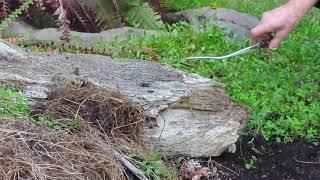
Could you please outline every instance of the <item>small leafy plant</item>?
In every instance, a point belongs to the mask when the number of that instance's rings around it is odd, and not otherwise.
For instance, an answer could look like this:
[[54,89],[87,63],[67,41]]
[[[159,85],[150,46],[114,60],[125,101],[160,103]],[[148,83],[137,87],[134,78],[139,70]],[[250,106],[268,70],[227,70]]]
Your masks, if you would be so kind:
[[60,120],[42,115],[39,116],[35,118],[31,118],[30,115],[30,109],[23,94],[19,92],[9,89],[0,88],[0,117],[16,117],[29,119],[29,120],[38,125],[47,127],[51,129],[61,130],[62,129],[75,130],[80,127],[81,119],[80,117],[76,117],[73,121],[62,123],[62,120]]
[[140,168],[144,173],[147,177],[153,180],[170,179],[177,179],[178,175],[178,173],[174,170],[167,166],[162,159],[162,158],[161,154],[157,151],[154,153],[148,156],[142,155],[139,153],[131,151],[132,152],[127,153],[128,155],[136,161]]
[[165,166],[161,163],[161,156],[157,154],[152,157],[148,157],[144,158],[140,165],[140,166],[144,172],[146,176],[151,177],[154,179],[160,179],[160,176],[164,174],[165,170]]
[[245,168],[248,170],[253,169],[251,168],[256,168],[255,165],[255,164],[257,160],[256,156],[251,156],[251,158],[249,162],[245,164]]
[[0,88],[0,116],[5,117],[13,117],[11,116],[24,117],[29,115],[30,110],[26,102],[26,100],[24,96],[20,93],[12,90],[10,89],[6,89]]
[[40,115],[32,120],[34,123],[40,126],[44,126],[50,128],[50,129],[61,130],[71,130],[69,131],[77,130],[80,126],[81,122],[81,118],[80,117],[76,117],[73,121],[67,120],[66,121],[68,122],[61,122],[64,120],[61,120],[50,117],[44,115]]

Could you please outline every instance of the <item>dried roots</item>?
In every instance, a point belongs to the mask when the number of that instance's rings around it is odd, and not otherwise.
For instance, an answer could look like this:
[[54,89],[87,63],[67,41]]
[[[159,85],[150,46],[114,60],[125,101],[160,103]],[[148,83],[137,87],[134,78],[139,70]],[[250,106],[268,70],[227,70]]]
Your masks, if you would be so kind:
[[[117,92],[93,87],[94,86],[70,84],[62,88],[57,89],[50,94],[46,102],[39,104],[33,112],[34,117],[32,121],[22,120],[4,120],[0,118],[0,179],[6,180],[19,179],[31,179],[44,180],[48,179],[71,180],[85,180],[89,179],[102,180],[109,179],[118,180],[131,179],[127,174],[128,170],[137,177],[143,177],[140,179],[145,179],[143,173],[132,164],[128,158],[116,150],[114,145],[138,149],[141,153],[145,150],[140,140],[140,136],[144,120],[144,116],[141,108],[132,103],[124,96]],[[46,127],[34,125],[36,124],[31,122],[42,116],[53,118],[62,125],[60,130],[53,130]],[[69,125],[73,123],[72,129]]]
[[127,98],[116,91],[94,87],[93,85],[83,84],[69,84],[61,88],[57,89],[48,95],[48,101],[38,106],[34,112],[34,114],[40,114],[59,119],[62,124],[66,125],[80,118],[86,122],[88,122],[102,132],[108,135],[113,142],[123,144],[127,143],[126,145],[141,144],[140,136],[145,118],[143,114],[142,108],[141,108],[130,101]]
[[112,153],[111,145],[104,141],[96,141],[102,137],[94,133],[94,130],[88,126],[84,128],[83,132],[79,132],[75,134],[71,134],[65,131],[58,132],[49,130],[45,128],[40,128],[23,120],[7,121],[0,120],[0,129],[0,179],[6,180],[19,179],[35,179],[39,180],[52,179],[66,180],[107,179],[128,179],[124,169]]

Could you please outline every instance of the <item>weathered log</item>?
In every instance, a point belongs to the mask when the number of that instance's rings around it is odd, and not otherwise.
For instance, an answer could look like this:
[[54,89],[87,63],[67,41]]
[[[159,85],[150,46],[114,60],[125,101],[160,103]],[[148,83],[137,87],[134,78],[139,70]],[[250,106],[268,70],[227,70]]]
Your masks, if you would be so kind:
[[163,64],[133,60],[113,59],[108,57],[93,55],[59,54],[27,53],[16,47],[10,48],[2,43],[0,53],[0,85],[18,89],[24,93],[30,103],[34,103],[45,98],[52,88],[68,80],[83,79],[100,87],[118,89],[133,101],[142,105],[149,118],[144,134],[145,142],[152,147],[156,147],[169,154],[181,154],[195,156],[218,156],[235,143],[250,116],[249,108],[235,103],[226,95],[224,86],[220,84],[194,74],[189,74],[169,67]]

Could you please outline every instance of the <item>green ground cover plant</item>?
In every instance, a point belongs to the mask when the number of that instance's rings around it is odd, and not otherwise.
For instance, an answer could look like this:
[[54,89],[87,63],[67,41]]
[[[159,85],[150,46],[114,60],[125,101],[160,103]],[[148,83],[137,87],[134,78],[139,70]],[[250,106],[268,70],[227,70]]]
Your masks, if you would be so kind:
[[143,155],[134,151],[126,152],[128,155],[130,157],[137,163],[139,167],[144,173],[148,178],[156,180],[165,179],[177,179],[179,175],[179,173],[174,169],[173,165],[163,161],[163,157],[161,153],[156,150],[155,150],[149,155]]
[[78,128],[80,123],[80,118],[75,118],[75,120],[71,122],[64,125],[57,119],[52,118],[44,116],[40,116],[36,118],[31,117],[30,114],[31,110],[27,103],[26,99],[23,94],[14,90],[10,89],[2,88],[0,86],[0,118],[10,118],[15,117],[23,119],[27,119],[40,126],[44,126],[49,128],[51,129],[66,130],[74,130]]
[[[259,0],[220,0],[216,1],[200,0],[196,1],[192,0],[181,0],[177,1],[173,0],[164,0],[166,5],[178,11],[187,9],[204,7],[223,8],[227,8],[232,9],[243,12],[253,14],[251,15],[261,16],[261,15],[264,11],[269,10],[276,7],[280,4],[287,1],[283,0],[263,0],[265,1]],[[258,4],[259,8],[256,8]]]
[[[116,52],[119,47],[131,46],[134,47],[148,47],[152,49],[161,56],[161,61],[169,64],[176,68],[191,72],[197,73],[201,75],[226,84],[230,94],[237,102],[248,105],[253,109],[253,115],[248,125],[248,129],[256,133],[262,133],[266,139],[274,138],[278,141],[288,142],[298,138],[303,138],[314,141],[319,141],[320,117],[320,70],[319,53],[320,41],[319,36],[320,30],[319,11],[315,9],[308,15],[303,20],[297,29],[289,37],[283,44],[281,48],[272,53],[262,50],[228,60],[222,61],[204,61],[195,63],[195,67],[191,68],[183,65],[181,63],[185,57],[196,55],[223,55],[227,53],[235,51],[248,45],[248,40],[241,42],[237,42],[230,40],[224,39],[225,34],[216,27],[209,25],[204,26],[200,28],[189,25],[185,23],[181,23],[168,27],[169,31],[155,38],[133,39],[112,44],[97,43],[97,47],[103,48],[104,47],[111,48]],[[254,12],[251,14],[261,15],[263,11],[273,8],[278,4],[273,1],[244,1],[236,3],[231,3],[231,1],[220,1],[219,6],[230,7],[243,12]],[[151,58],[141,53],[133,51],[129,51],[124,54],[119,52],[119,56],[130,58],[136,58],[150,60]],[[253,8],[258,3],[264,5],[261,9]],[[215,5],[215,2],[203,5]]]
[[14,91],[10,89],[5,89],[0,87],[0,117],[12,117],[14,116],[19,117],[23,117],[28,115],[30,111],[30,110],[26,102],[25,98],[21,93]]

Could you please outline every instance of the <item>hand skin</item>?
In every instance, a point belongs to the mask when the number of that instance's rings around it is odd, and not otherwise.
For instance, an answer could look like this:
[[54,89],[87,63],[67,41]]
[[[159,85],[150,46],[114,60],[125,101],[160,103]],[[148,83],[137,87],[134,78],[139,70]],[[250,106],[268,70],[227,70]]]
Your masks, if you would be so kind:
[[[256,27],[253,28],[250,33],[251,39],[251,44],[255,44],[262,41],[271,39],[269,44],[269,49],[274,50],[278,48],[283,40],[287,37],[289,33],[293,31],[307,12],[309,12],[318,1],[319,0],[289,0],[287,3],[277,8],[270,11],[264,13],[261,20]],[[275,35],[271,40],[272,35]]]

